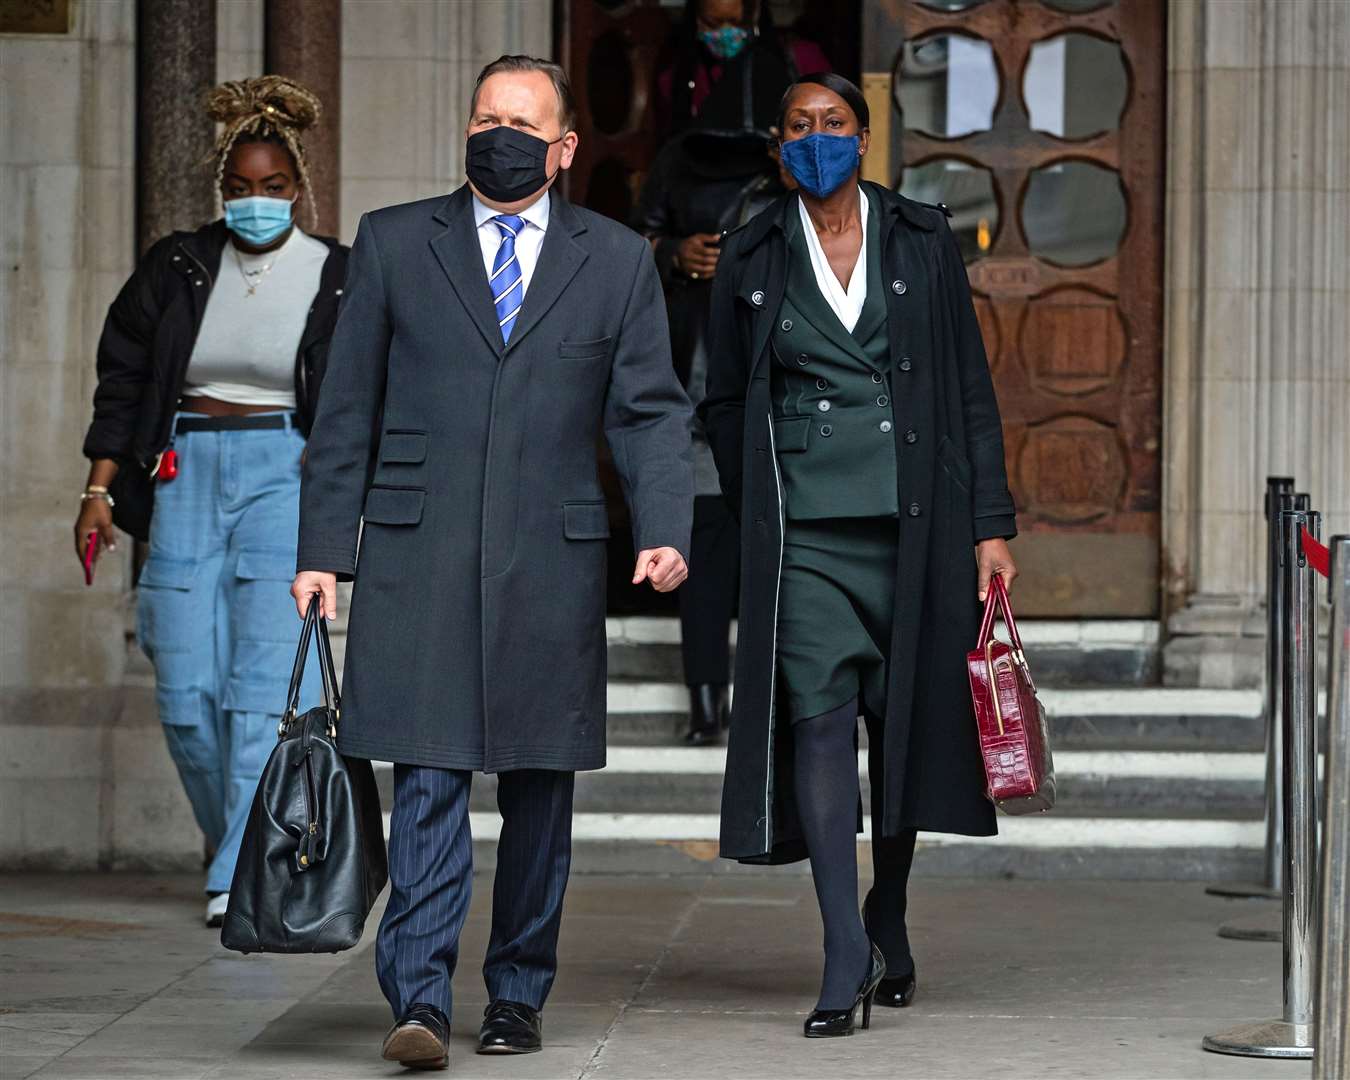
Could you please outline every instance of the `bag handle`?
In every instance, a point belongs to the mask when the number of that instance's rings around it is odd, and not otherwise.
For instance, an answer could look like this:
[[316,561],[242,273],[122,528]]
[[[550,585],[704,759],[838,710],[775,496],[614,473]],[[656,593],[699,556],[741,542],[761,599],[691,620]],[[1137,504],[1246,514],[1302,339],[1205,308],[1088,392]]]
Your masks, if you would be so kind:
[[993,635],[993,628],[996,607],[1002,615],[1014,648],[1020,659],[1023,653],[1023,647],[1012,611],[1009,597],[1001,573],[996,572],[992,575],[986,597],[984,613],[977,641],[977,648],[983,649]]
[[304,618],[287,694],[286,705],[277,733],[283,737],[296,718],[299,706],[301,687],[310,644],[317,630],[317,645],[324,702],[331,716],[329,734],[335,735],[340,712],[340,699],[328,628],[321,614],[321,595],[315,592],[312,596]]

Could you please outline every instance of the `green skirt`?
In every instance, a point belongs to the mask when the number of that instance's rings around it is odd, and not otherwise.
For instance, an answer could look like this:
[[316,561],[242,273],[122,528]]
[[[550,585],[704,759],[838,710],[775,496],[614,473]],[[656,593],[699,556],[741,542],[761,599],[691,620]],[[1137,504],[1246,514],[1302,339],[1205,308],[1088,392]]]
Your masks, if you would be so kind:
[[898,549],[898,522],[895,516],[786,521],[779,599],[777,657],[778,673],[792,723],[828,712],[856,697],[873,715],[884,716]]

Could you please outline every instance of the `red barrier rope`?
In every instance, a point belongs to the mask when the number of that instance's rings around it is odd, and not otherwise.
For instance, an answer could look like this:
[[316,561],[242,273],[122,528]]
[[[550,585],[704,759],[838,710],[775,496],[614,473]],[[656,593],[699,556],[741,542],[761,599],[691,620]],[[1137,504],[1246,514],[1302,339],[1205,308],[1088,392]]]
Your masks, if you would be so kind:
[[1310,565],[1320,574],[1324,577],[1329,577],[1330,571],[1330,557],[1328,547],[1322,544],[1311,534],[1307,528],[1303,527],[1301,531],[1301,537],[1305,555]]

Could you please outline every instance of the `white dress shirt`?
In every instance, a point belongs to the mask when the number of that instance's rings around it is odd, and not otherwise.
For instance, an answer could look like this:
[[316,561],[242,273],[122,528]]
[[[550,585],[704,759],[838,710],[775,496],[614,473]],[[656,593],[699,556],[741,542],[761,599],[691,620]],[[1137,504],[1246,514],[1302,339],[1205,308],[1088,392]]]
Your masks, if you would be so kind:
[[[530,283],[549,222],[550,196],[547,189],[535,202],[516,215],[524,219],[526,225],[515,239],[515,254],[520,268],[524,293],[528,291]],[[476,195],[471,195],[476,226],[486,273],[490,279],[493,271],[493,264],[504,235],[493,220],[502,213],[484,204]]]
[[867,293],[867,226],[869,211],[869,200],[859,187],[862,243],[846,290],[841,284],[830,265],[821,245],[815,226],[803,202],[798,198],[798,207],[814,274],[820,291],[844,327],[851,333],[856,325],[864,305]]

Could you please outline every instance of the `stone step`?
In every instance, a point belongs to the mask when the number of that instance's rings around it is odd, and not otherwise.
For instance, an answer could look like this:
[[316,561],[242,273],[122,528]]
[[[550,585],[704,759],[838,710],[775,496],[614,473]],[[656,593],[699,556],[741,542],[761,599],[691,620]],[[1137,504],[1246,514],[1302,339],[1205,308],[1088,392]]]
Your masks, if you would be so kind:
[[[1115,752],[1063,751],[1055,758],[1059,800],[1055,814],[1080,817],[1167,816],[1177,818],[1228,817],[1239,821],[1263,816],[1263,759],[1255,753],[1217,754],[1177,752]],[[575,808],[578,813],[616,813],[653,815],[716,814],[719,809],[726,750],[716,747],[701,748],[611,747],[606,769],[577,774]],[[495,811],[495,776],[476,777],[470,803],[472,811]],[[393,790],[392,767],[380,763],[376,768],[383,806],[391,806]],[[860,790],[866,806],[870,793],[864,752],[859,759]]]
[[[1264,828],[1261,822],[1213,818],[1183,819],[1151,818],[1072,817],[1055,814],[1032,817],[1000,817],[997,837],[968,837],[921,833],[914,873],[929,876],[1203,880],[1252,878],[1261,872]],[[717,857],[718,816],[714,814],[608,814],[577,812],[573,825],[573,873],[701,874],[714,873],[807,873],[810,867],[804,861],[781,867],[748,867]],[[501,821],[494,812],[471,813],[476,867],[484,869],[495,866],[495,847]],[[870,856],[868,833],[860,841],[859,861],[865,866]]]
[[[1043,686],[1039,692],[1047,713],[1055,749],[1156,749],[1234,751],[1261,750],[1265,744],[1261,693],[1254,690],[1214,690],[1199,688],[1128,687],[1080,689]],[[660,745],[674,743],[687,727],[689,691],[680,683],[611,679],[608,688],[608,732],[612,744]]]
[[[1158,683],[1160,669],[1159,624],[1153,620],[1034,620],[1018,624],[1031,669],[1038,682],[1065,687],[1120,685],[1142,686]],[[673,618],[633,616],[607,618],[609,669],[610,678],[682,682],[679,622]],[[734,650],[735,626],[730,639]]]

